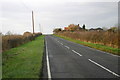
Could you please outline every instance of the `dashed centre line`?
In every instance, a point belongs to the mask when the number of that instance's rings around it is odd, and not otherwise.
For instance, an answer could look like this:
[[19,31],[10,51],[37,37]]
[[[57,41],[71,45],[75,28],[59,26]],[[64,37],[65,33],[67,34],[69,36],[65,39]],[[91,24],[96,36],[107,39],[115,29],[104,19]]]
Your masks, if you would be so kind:
[[64,46],[69,49],[71,49],[67,46]]
[[[94,64],[100,68],[101,68],[107,71],[115,76],[120,77],[120,75],[112,71],[98,63],[90,59],[86,59],[89,61]],[[47,47],[46,45],[46,54],[47,64],[48,76],[49,80],[51,80],[51,73],[49,61],[48,52]],[[58,44],[64,45],[62,46],[68,48],[66,49],[71,49],[72,51],[73,52],[80,56],[84,56],[82,55],[78,52],[70,48],[73,48],[71,46],[69,47],[62,43],[61,42],[63,41],[60,41],[56,40],[56,42],[60,43]],[[96,50],[104,53],[107,53],[99,50],[98,50]],[[46,44],[47,46],[47,41],[46,40]],[[88,49],[92,49],[93,48],[90,48]],[[116,56],[117,55],[114,55],[112,56]],[[109,54],[108,52],[107,54]],[[93,49],[93,50],[94,50],[95,49]],[[117,57],[118,57],[119,56],[117,56]]]
[[[119,75],[112,71],[101,65],[94,61],[90,59],[88,59],[89,61],[93,63],[107,71],[118,77],[120,77],[120,75]],[[72,51],[80,56],[82,56],[82,55],[74,50],[72,50]],[[67,46],[64,46],[68,49],[71,49]],[[62,46],[64,44],[62,43],[61,43],[58,41]]]
[[59,43],[62,45],[63,45],[63,43]]
[[120,77],[120,75],[119,75],[112,71],[101,65],[90,59],[88,59],[89,61],[93,63],[107,71],[118,77]]
[[82,56],[82,55],[74,50],[72,50],[72,51],[80,56]]

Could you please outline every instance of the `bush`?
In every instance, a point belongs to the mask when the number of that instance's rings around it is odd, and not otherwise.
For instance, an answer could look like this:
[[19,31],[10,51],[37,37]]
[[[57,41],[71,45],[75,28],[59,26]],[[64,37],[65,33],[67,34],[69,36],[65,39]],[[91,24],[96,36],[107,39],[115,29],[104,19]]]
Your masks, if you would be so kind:
[[68,37],[82,41],[87,42],[95,43],[104,45],[109,46],[114,48],[118,48],[119,45],[118,40],[118,35],[119,37],[118,32],[112,32],[104,31],[100,32],[94,31],[87,31],[79,32],[81,31],[77,32],[65,32],[57,33],[57,35],[60,35]]
[[2,36],[2,51],[8,50],[12,48],[16,47],[20,45],[33,40],[40,35],[42,35],[42,33],[37,33],[33,34],[29,32],[26,32],[22,35],[12,35],[14,34],[10,35],[6,35]]

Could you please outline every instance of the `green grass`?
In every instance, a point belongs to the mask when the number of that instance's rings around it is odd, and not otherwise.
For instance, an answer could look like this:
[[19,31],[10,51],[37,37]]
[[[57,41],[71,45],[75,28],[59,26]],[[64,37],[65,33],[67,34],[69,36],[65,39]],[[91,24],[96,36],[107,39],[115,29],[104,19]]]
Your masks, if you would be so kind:
[[40,36],[38,37],[34,40],[30,42],[27,43],[15,48],[13,48],[7,51],[2,53],[3,55],[3,73],[2,77],[5,78],[39,78],[40,76],[40,71],[42,68],[42,61],[44,46],[44,36]]
[[85,42],[78,40],[73,39],[68,37],[63,36],[54,34],[54,36],[56,36],[64,39],[70,41],[80,44],[93,48],[98,49],[103,51],[112,53],[116,55],[120,55],[120,49],[116,48],[114,48],[107,46],[99,44],[89,43],[90,42]]

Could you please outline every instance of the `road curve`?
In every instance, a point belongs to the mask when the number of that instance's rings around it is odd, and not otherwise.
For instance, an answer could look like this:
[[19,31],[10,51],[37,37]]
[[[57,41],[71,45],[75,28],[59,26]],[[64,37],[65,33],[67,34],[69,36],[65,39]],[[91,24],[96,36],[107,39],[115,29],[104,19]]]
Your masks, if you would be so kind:
[[117,56],[112,55],[108,53],[102,52],[104,51],[99,51],[95,49],[90,48],[85,46],[68,41],[58,37],[56,37],[52,35],[49,35],[45,37],[46,48],[46,52],[45,57],[46,55],[46,60],[47,76],[49,78],[116,78],[120,77],[119,73],[120,71],[118,71],[118,65],[119,67],[118,61],[119,57]]

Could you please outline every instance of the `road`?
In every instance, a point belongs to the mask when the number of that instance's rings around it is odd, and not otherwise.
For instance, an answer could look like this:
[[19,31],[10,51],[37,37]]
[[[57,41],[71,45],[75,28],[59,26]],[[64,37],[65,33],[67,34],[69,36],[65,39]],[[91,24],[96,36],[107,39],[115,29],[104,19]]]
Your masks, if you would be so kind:
[[[88,47],[75,43],[68,41],[58,37],[56,37],[52,35],[49,35],[45,37],[46,51],[45,58],[46,56],[46,66],[47,70],[46,71],[48,75],[46,76],[49,78],[116,78],[120,77],[118,69],[119,64],[118,63],[119,56],[112,55],[109,53],[108,53],[94,49]],[[45,71],[44,74],[46,74]]]

